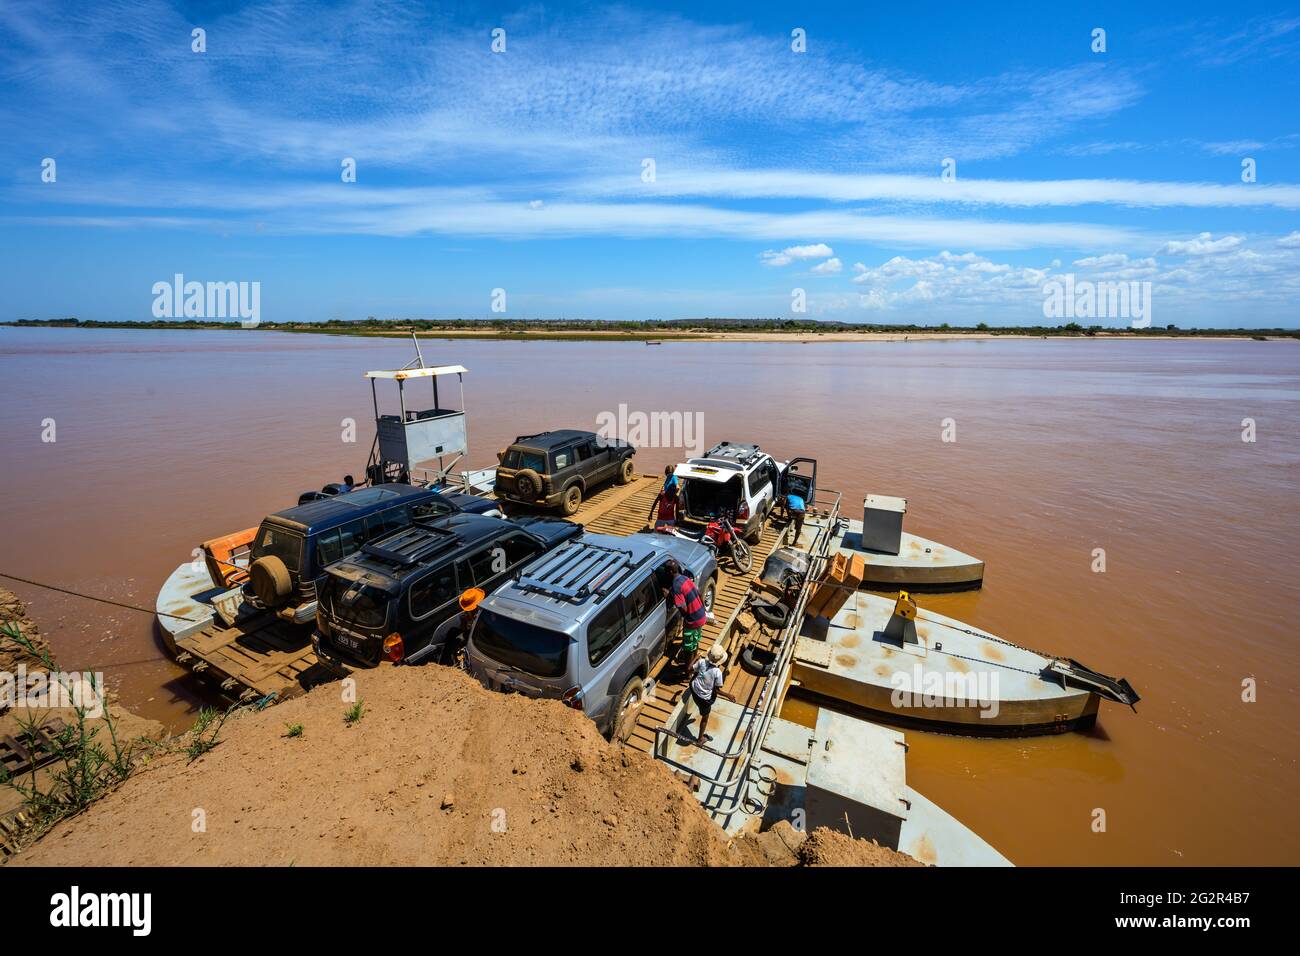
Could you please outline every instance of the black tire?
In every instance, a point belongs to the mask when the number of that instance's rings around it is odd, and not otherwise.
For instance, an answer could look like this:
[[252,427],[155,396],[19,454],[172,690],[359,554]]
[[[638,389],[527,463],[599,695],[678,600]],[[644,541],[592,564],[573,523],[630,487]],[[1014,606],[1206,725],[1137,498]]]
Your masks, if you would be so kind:
[[526,501],[533,501],[540,495],[543,486],[541,477],[531,469],[524,469],[516,473],[513,480],[516,492]]
[[626,743],[635,727],[645,698],[645,682],[639,677],[633,677],[624,686],[619,696],[613,721],[611,725],[611,740],[620,744]]
[[628,484],[635,478],[635,469],[631,456],[624,459],[620,465],[616,478],[617,484],[624,485]]
[[281,558],[269,554],[254,561],[249,570],[249,574],[252,587],[259,600],[267,608],[281,607],[286,602],[292,591],[292,581],[288,569]]
[[750,544],[755,545],[759,543],[761,539],[763,531],[764,516],[760,514],[753,530],[746,529],[743,535],[744,540]]
[[758,622],[769,628],[776,630],[782,629],[789,622],[789,608],[785,605],[763,600],[755,600],[750,603],[750,611]]
[[740,656],[742,667],[747,671],[757,676],[769,676],[775,661],[775,656],[773,652],[756,648],[751,644],[747,644],[743,649]]
[[706,612],[711,614],[716,597],[716,579],[711,577],[702,592],[702,599],[704,603]]
[[583,493],[580,485],[574,484],[565,490],[561,503],[561,508],[562,512],[566,517],[576,514],[583,500]]
[[742,540],[738,539],[732,542],[731,549],[732,562],[738,573],[743,575],[749,573],[753,565],[753,557],[748,545]]

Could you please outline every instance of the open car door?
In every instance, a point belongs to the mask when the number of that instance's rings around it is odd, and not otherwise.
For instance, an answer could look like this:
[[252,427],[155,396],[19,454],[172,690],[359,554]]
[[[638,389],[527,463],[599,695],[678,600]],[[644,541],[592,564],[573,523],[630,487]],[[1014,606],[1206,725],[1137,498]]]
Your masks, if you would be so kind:
[[780,491],[783,496],[795,494],[803,498],[807,507],[810,511],[814,506],[816,495],[816,479],[817,461],[811,458],[795,458],[790,461],[782,474]]

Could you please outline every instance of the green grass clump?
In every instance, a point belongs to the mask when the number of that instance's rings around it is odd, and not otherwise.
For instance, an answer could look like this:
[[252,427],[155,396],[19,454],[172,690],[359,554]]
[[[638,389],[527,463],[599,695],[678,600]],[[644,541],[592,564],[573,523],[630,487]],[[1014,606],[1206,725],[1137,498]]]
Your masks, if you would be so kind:
[[360,721],[364,712],[364,701],[358,701],[345,711],[344,716],[344,721],[346,725],[350,726],[354,725]]

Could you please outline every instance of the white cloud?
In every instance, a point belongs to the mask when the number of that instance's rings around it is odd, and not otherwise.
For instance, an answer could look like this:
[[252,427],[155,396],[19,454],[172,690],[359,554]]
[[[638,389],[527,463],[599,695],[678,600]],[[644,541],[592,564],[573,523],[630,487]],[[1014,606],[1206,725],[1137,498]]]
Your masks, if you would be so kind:
[[831,258],[812,267],[811,272],[818,275],[831,275],[840,273],[842,270],[842,261],[838,258]]
[[[836,202],[884,201],[958,205],[988,205],[1010,207],[1113,205],[1129,207],[1253,207],[1300,208],[1300,186],[1283,184],[1229,184],[1108,179],[1039,180],[963,179],[945,182],[937,175],[851,174],[774,169],[682,168],[660,171],[655,187],[656,196],[713,197],[733,199],[800,198]],[[570,188],[608,195],[634,195],[643,188],[627,176],[598,178]]]
[[[1188,242],[1167,243],[1179,251],[1138,258],[1122,252],[1107,252],[1074,260],[1070,272],[1076,281],[1113,282],[1150,282],[1157,311],[1183,324],[1221,314],[1226,303],[1243,303],[1267,308],[1269,315],[1285,315],[1300,294],[1300,233],[1277,240],[1262,240],[1256,249],[1242,236],[1228,236],[1218,240],[1204,233]],[[942,315],[955,322],[983,320],[1036,324],[1042,321],[1043,284],[1065,276],[1056,260],[1046,267],[1001,262],[970,252],[956,254],[945,251],[926,257],[893,256],[876,266],[860,262],[853,264],[854,282],[862,287],[859,308],[879,312],[895,310],[902,316],[915,317],[917,307],[925,306],[924,315]],[[1177,266],[1161,262],[1160,255],[1178,255]],[[1186,248],[1216,252],[1188,253]]]
[[781,251],[767,250],[758,255],[764,265],[776,267],[787,265],[794,261],[821,258],[833,255],[833,249],[824,243],[789,247]]
[[1229,235],[1216,240],[1210,232],[1201,232],[1195,239],[1184,241],[1168,241],[1160,250],[1161,254],[1184,256],[1216,255],[1231,251],[1241,246],[1244,240],[1241,236]]
[[1111,253],[1103,255],[1088,257],[1074,260],[1074,265],[1086,267],[1106,268],[1125,264],[1128,260],[1128,255],[1121,253]]
[[1300,231],[1293,231],[1293,232],[1277,240],[1277,245],[1286,248],[1300,248]]

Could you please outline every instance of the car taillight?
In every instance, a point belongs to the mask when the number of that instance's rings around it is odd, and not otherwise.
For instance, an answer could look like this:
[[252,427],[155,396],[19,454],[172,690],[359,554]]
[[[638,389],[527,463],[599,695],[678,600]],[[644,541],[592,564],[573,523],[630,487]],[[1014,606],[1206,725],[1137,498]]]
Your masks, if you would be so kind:
[[743,521],[748,519],[750,515],[748,504],[742,501],[737,512],[737,519]]
[[384,639],[382,647],[383,653],[383,659],[392,662],[398,662],[404,657],[404,647],[403,640],[400,634],[394,633],[388,636]]
[[562,698],[564,704],[572,708],[579,709],[583,708],[582,695],[582,688],[578,685],[565,691]]

